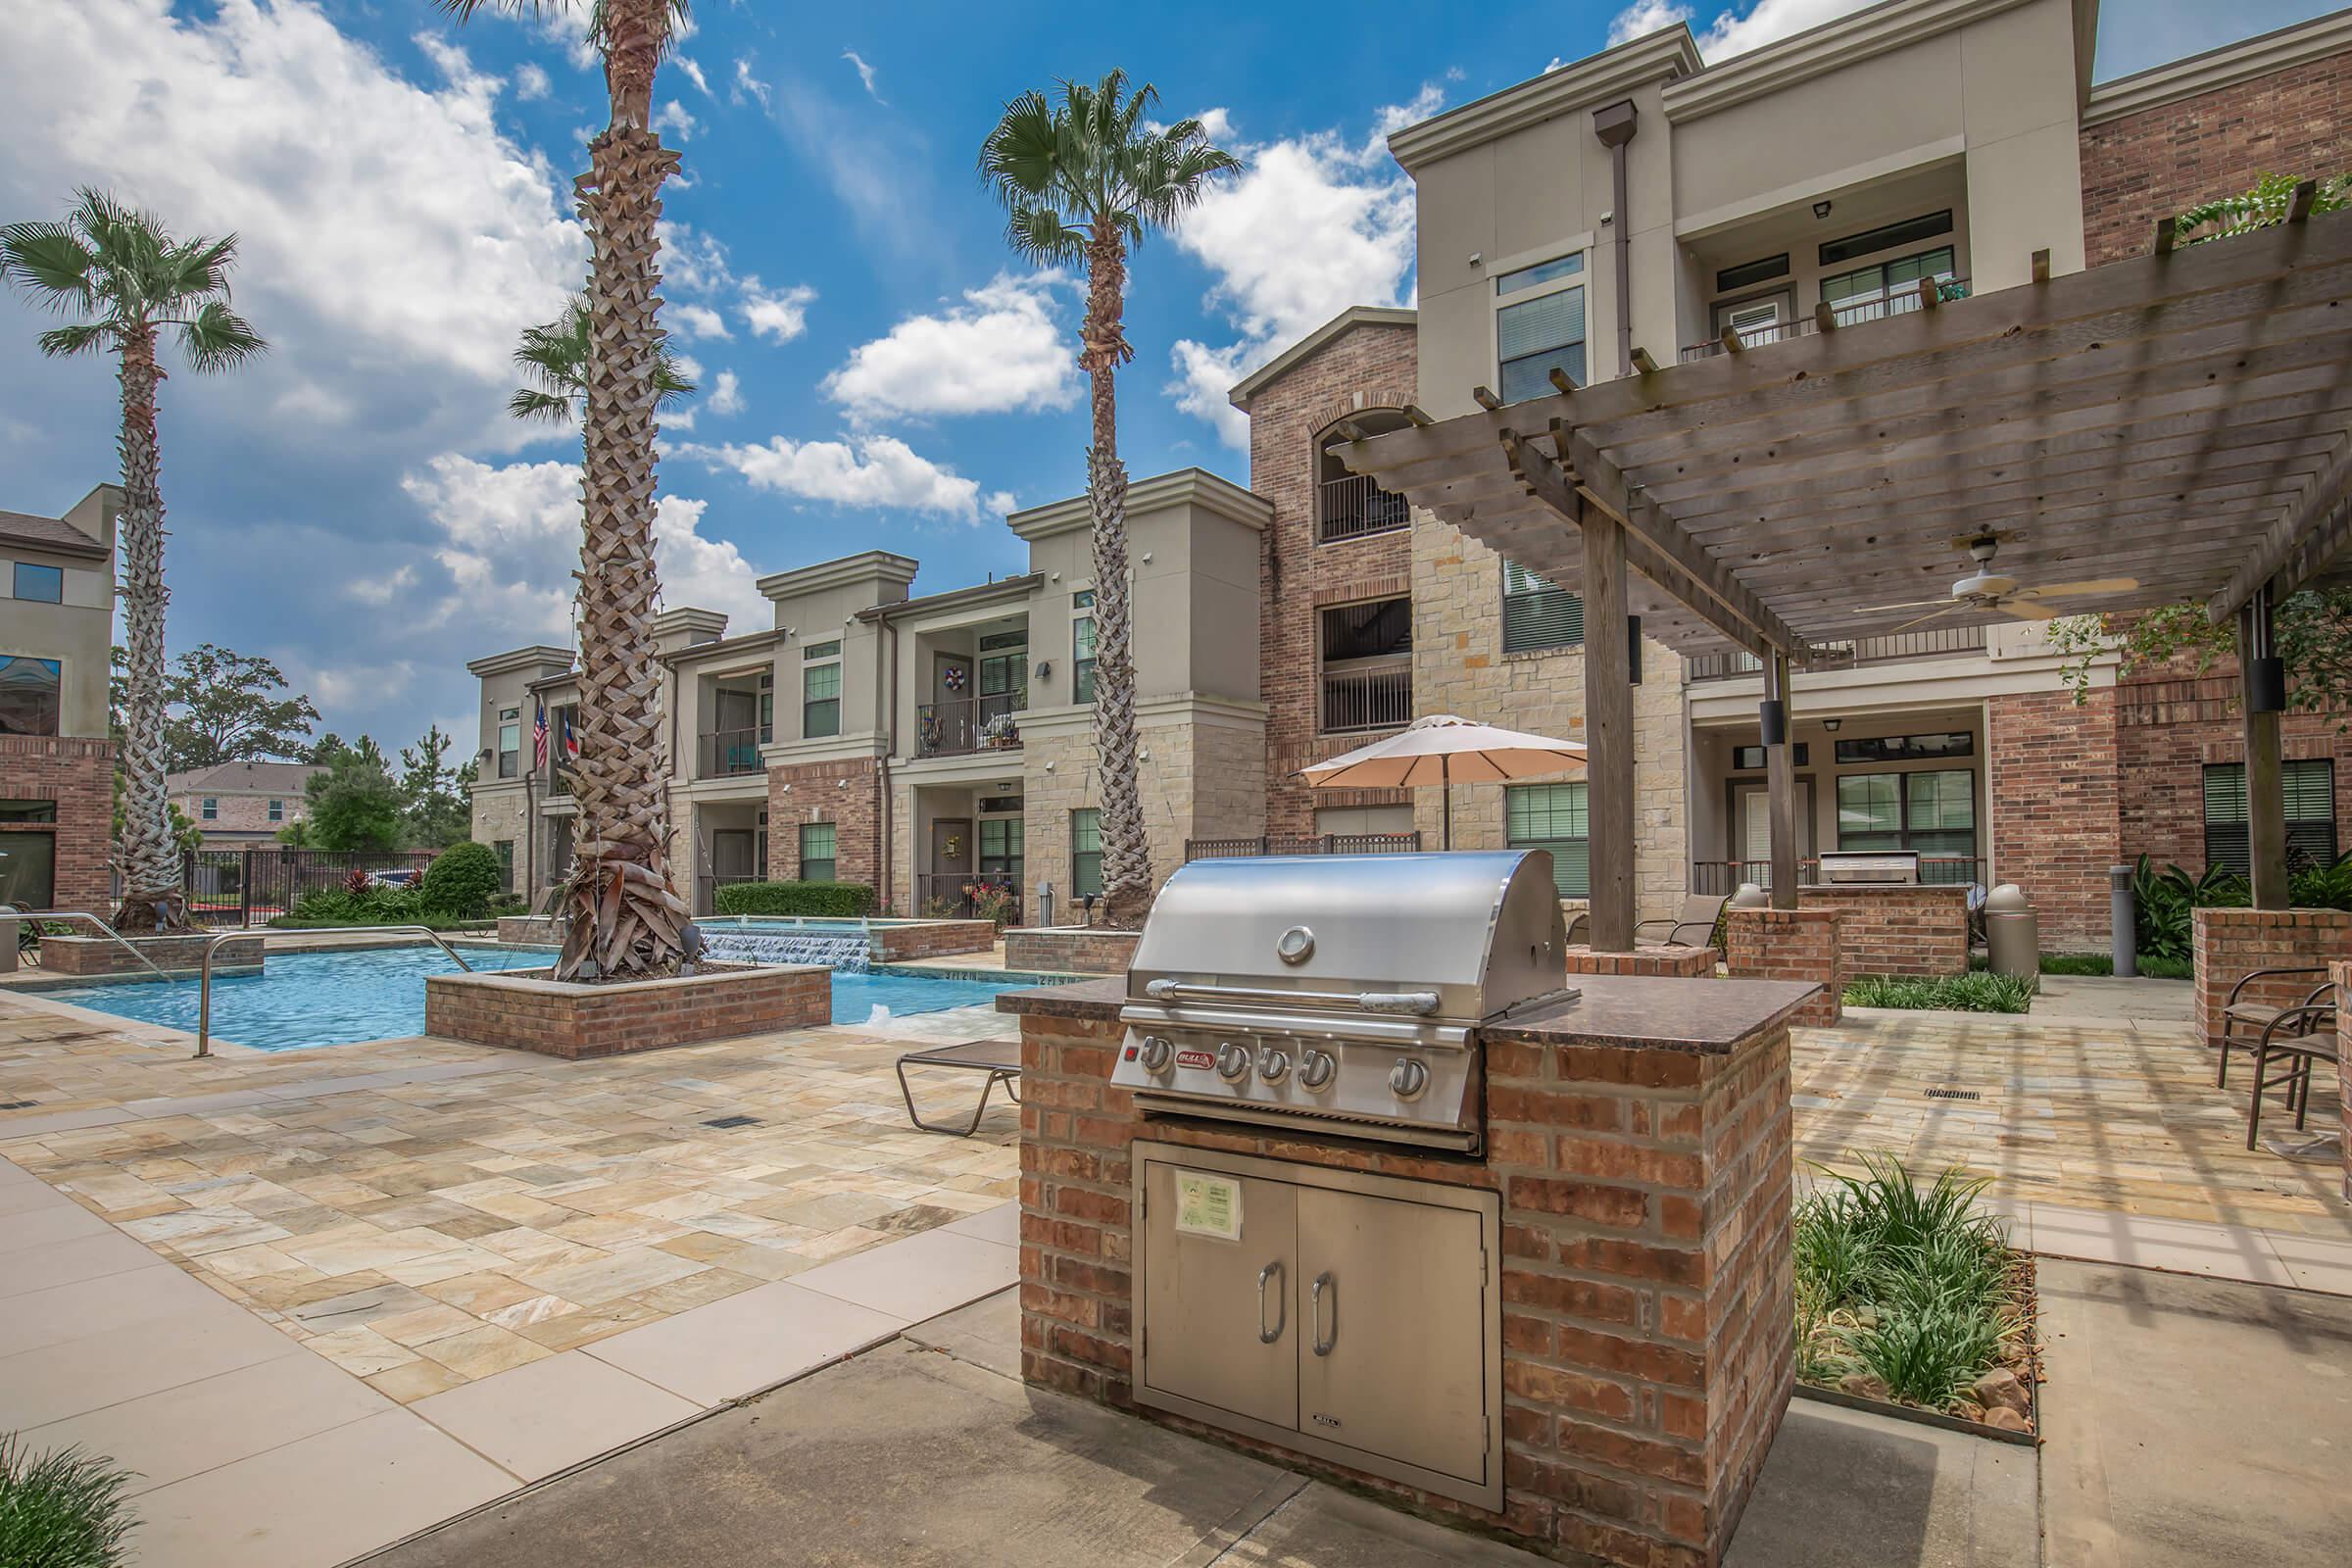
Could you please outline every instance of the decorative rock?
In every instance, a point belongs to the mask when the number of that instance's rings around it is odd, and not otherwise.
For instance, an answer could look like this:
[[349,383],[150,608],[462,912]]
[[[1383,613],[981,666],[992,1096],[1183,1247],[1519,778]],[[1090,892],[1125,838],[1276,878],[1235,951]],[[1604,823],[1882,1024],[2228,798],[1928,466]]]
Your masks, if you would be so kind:
[[2025,1416],[2005,1405],[1994,1405],[1986,1410],[1983,1420],[1984,1424],[1999,1430],[2024,1433],[2032,1430]]
[[1863,1373],[1851,1373],[1839,1380],[1838,1387],[1841,1392],[1860,1397],[1886,1401],[1891,1399],[1891,1393],[1887,1385],[1875,1374]]
[[1988,1410],[2006,1408],[2022,1416],[2031,1409],[2030,1395],[2013,1371],[2001,1366],[1980,1376],[1971,1387],[1970,1396]]

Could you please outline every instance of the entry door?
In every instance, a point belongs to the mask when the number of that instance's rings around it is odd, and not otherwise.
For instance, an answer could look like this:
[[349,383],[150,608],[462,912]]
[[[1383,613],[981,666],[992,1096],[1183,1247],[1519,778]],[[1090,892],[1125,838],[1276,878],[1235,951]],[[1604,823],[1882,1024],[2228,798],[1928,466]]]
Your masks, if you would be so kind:
[[[1769,791],[1763,782],[1737,785],[1734,858],[1757,868],[1754,878],[1763,886],[1768,878],[1771,856]],[[1814,781],[1808,777],[1795,780],[1797,855],[1800,861],[1815,858],[1817,850]]]
[[1472,1482],[1486,1482],[1486,1361],[1494,1348],[1486,1345],[1485,1261],[1480,1215],[1472,1211],[1302,1186],[1298,1190],[1299,1362],[1298,1424],[1301,1432]]
[[[1298,1204],[1315,1195],[1282,1182],[1211,1172],[1188,1172],[1176,1164],[1155,1161],[1147,1165],[1144,1255],[1148,1257],[1142,1324],[1146,1345],[1141,1380],[1151,1389],[1288,1429],[1298,1426],[1301,1342],[1298,1310]],[[1185,1176],[1229,1185],[1240,1194],[1231,1238],[1184,1228],[1178,1181]]]
[[942,876],[969,874],[973,867],[973,824],[969,818],[940,818],[934,820],[931,830],[930,866],[933,873]]

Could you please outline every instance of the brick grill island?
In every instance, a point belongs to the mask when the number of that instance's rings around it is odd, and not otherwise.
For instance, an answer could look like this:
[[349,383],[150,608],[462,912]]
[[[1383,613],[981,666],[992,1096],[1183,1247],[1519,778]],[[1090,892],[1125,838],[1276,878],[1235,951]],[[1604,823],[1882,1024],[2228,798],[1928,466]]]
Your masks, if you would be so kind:
[[1006,969],[1024,972],[1122,974],[1129,965],[1139,938],[1138,932],[1082,927],[1011,928],[1004,932]]
[[425,1034],[574,1059],[609,1056],[687,1044],[824,1024],[831,1020],[830,969],[813,965],[776,965],[707,971],[692,976],[613,985],[585,985],[553,981],[549,969],[430,975],[426,985]]
[[1838,935],[1844,975],[1951,975],[1965,973],[1969,966],[1968,887],[1956,884],[1888,884],[1800,887],[1797,904],[1801,910],[1838,910],[1839,917]]
[[1199,1151],[1281,1162],[1310,1181],[1319,1172],[1363,1173],[1493,1197],[1500,1236],[1492,1353],[1499,1357],[1500,1506],[1483,1507],[1182,1415],[1151,1410],[1151,1416],[1359,1484],[1414,1508],[1502,1532],[1546,1554],[1669,1568],[1709,1568],[1721,1560],[1792,1389],[1788,1024],[1816,988],[1791,982],[1589,976],[1578,1001],[1547,1004],[1482,1033],[1484,1153],[1464,1156],[1138,1111],[1132,1093],[1108,1083],[1123,1039],[1124,984],[1106,981],[1004,995],[998,1005],[1021,1017],[1023,1071],[1021,1294],[1024,1378],[1038,1385],[1136,1411],[1136,1161],[1156,1148],[1179,1164]]

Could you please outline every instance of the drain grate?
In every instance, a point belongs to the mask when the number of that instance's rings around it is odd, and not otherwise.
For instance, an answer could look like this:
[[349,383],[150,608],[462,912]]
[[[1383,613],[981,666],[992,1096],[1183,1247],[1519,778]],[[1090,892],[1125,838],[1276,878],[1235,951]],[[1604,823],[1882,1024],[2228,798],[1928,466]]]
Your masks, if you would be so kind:
[[706,1120],[703,1124],[709,1127],[722,1129],[730,1129],[760,1124],[760,1117],[745,1114],[738,1114]]
[[11,1110],[33,1107],[39,1102],[32,1100],[19,1100],[4,1102],[0,1102],[0,1110]]
[[1945,1088],[1930,1088],[1925,1091],[1926,1097],[1930,1099],[1971,1102],[1981,1101],[1980,1091]]

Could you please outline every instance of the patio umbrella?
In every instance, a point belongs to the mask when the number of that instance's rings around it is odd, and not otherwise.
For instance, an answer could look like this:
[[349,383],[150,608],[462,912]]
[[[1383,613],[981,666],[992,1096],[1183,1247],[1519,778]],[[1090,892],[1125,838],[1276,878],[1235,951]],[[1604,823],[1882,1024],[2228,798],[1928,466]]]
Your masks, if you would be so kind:
[[1450,850],[1450,786],[1456,783],[1499,782],[1543,776],[1585,767],[1587,747],[1579,743],[1499,728],[1449,714],[1433,714],[1414,720],[1406,729],[1364,747],[1299,770],[1314,788],[1414,788],[1437,784],[1444,793],[1444,848]]

